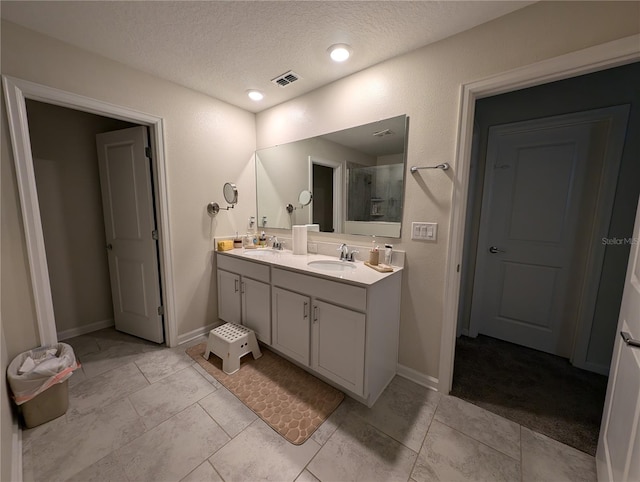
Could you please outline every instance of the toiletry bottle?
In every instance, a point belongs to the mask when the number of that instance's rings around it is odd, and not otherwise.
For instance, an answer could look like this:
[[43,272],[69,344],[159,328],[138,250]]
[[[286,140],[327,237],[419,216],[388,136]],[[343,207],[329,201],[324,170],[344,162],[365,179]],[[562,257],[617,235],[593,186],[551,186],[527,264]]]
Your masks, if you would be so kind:
[[389,265],[391,265],[392,255],[393,249],[393,245],[389,244],[385,244],[384,260],[384,264]]
[[262,231],[259,238],[259,245],[262,247],[266,246],[266,235],[264,231]]

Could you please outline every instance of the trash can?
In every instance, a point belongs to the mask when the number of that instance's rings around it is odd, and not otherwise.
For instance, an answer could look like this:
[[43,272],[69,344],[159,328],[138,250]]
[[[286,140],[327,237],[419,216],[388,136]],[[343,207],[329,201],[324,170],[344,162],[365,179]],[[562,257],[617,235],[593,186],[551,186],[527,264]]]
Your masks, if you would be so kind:
[[7,376],[14,400],[20,411],[25,427],[30,428],[37,426],[61,416],[65,414],[68,407],[68,379],[79,366],[76,360],[72,347],[64,342],[53,345],[45,346],[24,352],[13,359],[7,370]]

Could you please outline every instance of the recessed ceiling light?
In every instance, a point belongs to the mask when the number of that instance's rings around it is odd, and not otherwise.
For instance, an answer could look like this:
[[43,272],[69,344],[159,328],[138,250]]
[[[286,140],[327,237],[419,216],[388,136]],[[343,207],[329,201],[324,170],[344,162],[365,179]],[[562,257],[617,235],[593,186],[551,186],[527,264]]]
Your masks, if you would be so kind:
[[261,92],[257,90],[248,90],[247,93],[248,96],[251,100],[258,101],[262,100],[264,98],[264,94]]
[[328,50],[331,58],[336,62],[344,62],[349,58],[351,53],[351,49],[349,45],[345,44],[333,44]]

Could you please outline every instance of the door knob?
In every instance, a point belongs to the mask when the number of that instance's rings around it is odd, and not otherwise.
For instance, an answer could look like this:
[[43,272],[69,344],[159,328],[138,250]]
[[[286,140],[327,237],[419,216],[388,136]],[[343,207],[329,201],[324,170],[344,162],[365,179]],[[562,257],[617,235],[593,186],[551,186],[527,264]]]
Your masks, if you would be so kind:
[[623,339],[624,343],[630,346],[640,348],[640,340],[633,339],[629,333],[620,331],[620,334]]
[[501,253],[505,253],[506,251],[498,249],[496,246],[492,246],[489,248],[489,252],[493,254]]
[[108,250],[112,250],[113,248],[112,244],[110,243],[106,245],[106,249]]

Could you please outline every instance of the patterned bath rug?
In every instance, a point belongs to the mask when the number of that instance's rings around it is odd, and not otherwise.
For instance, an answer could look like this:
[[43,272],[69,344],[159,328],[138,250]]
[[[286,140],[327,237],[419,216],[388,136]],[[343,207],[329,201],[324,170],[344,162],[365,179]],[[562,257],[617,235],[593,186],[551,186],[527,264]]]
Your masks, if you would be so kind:
[[292,444],[299,445],[305,442],[341,403],[344,398],[343,393],[262,346],[262,357],[255,361],[250,353],[241,358],[240,370],[229,376],[222,371],[222,360],[212,353],[206,361],[203,356],[207,343],[202,343],[186,349],[186,353],[191,357],[272,428]]

